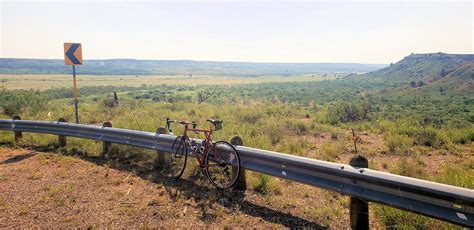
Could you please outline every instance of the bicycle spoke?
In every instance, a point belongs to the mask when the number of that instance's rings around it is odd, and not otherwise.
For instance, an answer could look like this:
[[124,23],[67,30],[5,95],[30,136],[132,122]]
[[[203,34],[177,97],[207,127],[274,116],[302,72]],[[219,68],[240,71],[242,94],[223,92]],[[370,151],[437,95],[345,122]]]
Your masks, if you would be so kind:
[[232,186],[235,182],[237,178],[240,171],[240,164],[238,156],[236,151],[233,146],[225,142],[216,142],[212,149],[211,148],[207,154],[205,163],[206,167],[206,173],[211,183],[218,188],[228,188]]
[[170,157],[168,166],[169,168],[169,176],[173,177],[177,179],[181,177],[186,166],[187,156],[187,148],[186,143],[181,137],[177,137],[174,144],[173,145],[173,151]]

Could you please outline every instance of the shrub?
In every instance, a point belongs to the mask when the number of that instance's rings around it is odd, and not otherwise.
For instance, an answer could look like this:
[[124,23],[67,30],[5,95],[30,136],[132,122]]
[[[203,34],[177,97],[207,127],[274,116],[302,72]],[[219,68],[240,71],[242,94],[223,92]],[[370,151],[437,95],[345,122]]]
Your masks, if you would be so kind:
[[423,179],[426,177],[425,168],[424,170],[425,164],[422,160],[411,158],[410,159],[402,158],[401,160],[397,162],[396,167],[392,167],[394,168],[390,172],[393,173],[404,176],[416,178]]
[[410,147],[412,146],[413,142],[412,137],[411,139],[408,135],[402,134],[394,134],[390,133],[384,137],[384,142],[385,144],[388,148],[391,153],[405,154],[408,153]]
[[304,155],[309,148],[310,147],[310,143],[308,142],[306,138],[296,137],[288,137],[282,140],[277,147],[277,151],[282,152],[293,155],[302,156]]
[[278,123],[274,122],[270,122],[264,129],[265,134],[269,137],[272,145],[274,145],[278,144],[281,140],[283,136],[284,132],[283,128]]
[[371,109],[371,103],[367,102],[358,103],[352,102],[342,102],[333,106],[328,109],[327,118],[327,122],[334,124],[340,122],[356,122],[369,119],[368,115]]
[[474,131],[473,129],[469,130],[462,130],[457,129],[453,130],[447,130],[445,133],[448,137],[451,142],[457,144],[470,144],[474,139]]
[[245,122],[250,124],[254,124],[260,119],[263,117],[263,114],[259,112],[256,110],[243,110],[237,115],[240,121]]
[[382,205],[375,204],[374,208],[376,216],[380,219],[387,229],[434,229],[437,222],[433,219],[398,209]]
[[103,99],[102,103],[104,107],[106,107],[111,108],[115,106],[115,102],[110,98],[106,98],[104,99]]
[[11,116],[20,114],[26,107],[30,111],[34,113],[38,112],[43,109],[46,104],[47,104],[48,98],[35,91],[23,91],[25,90],[12,91],[0,90],[0,106],[3,110],[4,114]]
[[308,124],[303,121],[297,120],[291,120],[293,121],[288,121],[287,124],[288,129],[292,130],[292,131],[298,135],[304,135],[308,133],[309,131],[309,129]]
[[3,113],[10,116],[17,115],[20,113],[22,107],[22,103],[14,100],[10,100],[2,103]]
[[343,153],[347,150],[345,146],[342,142],[324,142],[321,147],[321,151],[324,153],[323,158],[324,160],[333,162],[337,159],[339,155]]
[[436,129],[429,127],[431,128],[423,128],[418,131],[416,135],[416,140],[417,144],[431,147],[438,148],[442,145],[443,145],[443,141],[438,134],[438,132]]
[[264,174],[260,174],[259,176],[257,185],[255,187],[255,191],[265,195],[274,195],[281,194],[281,189],[276,183],[275,179],[269,176]]
[[441,183],[462,187],[470,189],[474,189],[474,176],[472,173],[468,173],[470,169],[465,169],[465,168],[461,166],[457,166],[455,167],[447,164],[443,166],[443,172],[440,177],[436,180]]

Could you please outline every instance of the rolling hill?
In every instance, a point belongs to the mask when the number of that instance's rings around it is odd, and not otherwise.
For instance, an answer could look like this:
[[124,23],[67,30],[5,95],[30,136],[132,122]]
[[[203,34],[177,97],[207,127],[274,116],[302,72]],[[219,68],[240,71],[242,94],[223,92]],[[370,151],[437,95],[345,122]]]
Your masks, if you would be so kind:
[[[202,61],[182,60],[147,60],[125,59],[111,59],[107,60],[85,60],[83,65],[77,68],[78,73],[85,75],[187,75],[191,74],[198,75],[208,75],[212,76],[217,75],[244,76],[295,75],[334,72],[368,72],[380,69],[386,66],[381,64],[336,63],[269,63],[235,62]],[[71,73],[71,68],[64,65],[64,61],[60,59],[28,59],[0,58],[0,74],[67,74]]]
[[[432,78],[434,80],[444,77],[451,73],[454,73],[452,75],[460,74],[462,70],[454,72],[456,68],[460,67],[467,63],[474,62],[474,54],[457,54],[435,53],[428,53],[426,54],[412,54],[404,58],[400,61],[384,68],[367,74],[367,76],[378,77],[396,80],[419,80],[428,78]],[[469,72],[469,69],[465,70]]]
[[473,62],[469,62],[462,65],[454,69],[447,73],[446,77],[458,77],[468,79],[474,79],[474,60]]

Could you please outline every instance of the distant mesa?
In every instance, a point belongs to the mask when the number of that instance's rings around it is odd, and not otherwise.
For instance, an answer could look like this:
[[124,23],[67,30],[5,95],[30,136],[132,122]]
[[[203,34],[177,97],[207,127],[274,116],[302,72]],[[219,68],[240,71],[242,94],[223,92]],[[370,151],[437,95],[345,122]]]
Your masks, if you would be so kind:
[[[256,76],[270,76],[279,75],[286,76],[319,73],[339,72],[343,73],[360,72],[364,73],[377,70],[387,66],[382,64],[337,63],[270,63],[236,62],[204,61],[180,60],[147,60],[125,59],[110,59],[106,60],[84,60],[84,64],[77,69],[78,74],[87,75],[181,75],[189,76],[196,75],[203,75],[214,76],[219,75],[253,77]],[[0,58],[0,74],[70,74],[71,69],[64,65],[64,61],[59,59],[28,59],[6,58]]]

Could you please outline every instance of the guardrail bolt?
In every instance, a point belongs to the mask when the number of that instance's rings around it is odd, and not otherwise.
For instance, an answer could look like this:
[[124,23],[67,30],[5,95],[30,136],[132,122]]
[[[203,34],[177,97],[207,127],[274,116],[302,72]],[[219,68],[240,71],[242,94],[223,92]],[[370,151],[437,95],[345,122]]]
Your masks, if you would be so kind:
[[[58,135],[59,148],[60,147],[65,147],[67,145],[67,141],[66,136],[62,135]],[[58,122],[66,122],[68,121],[64,118],[60,118],[59,117]]]
[[[22,138],[22,132],[20,131],[14,131],[14,138],[15,142],[16,142],[20,141],[18,140]],[[21,120],[21,117],[18,115],[16,115],[11,119],[16,120]]]
[[[357,198],[351,197],[350,200],[350,218],[351,228],[358,230],[365,229],[369,229],[369,215],[368,202]],[[363,168],[368,168],[368,159],[360,155],[356,155],[351,159],[349,164],[354,167]]]
[[[154,167],[156,170],[160,170],[163,169],[164,165],[165,165],[166,161],[167,154],[163,152],[157,151],[157,157],[155,160]],[[160,127],[157,128],[156,133],[159,134],[166,134],[166,128],[160,126]]]
[[[106,155],[108,154],[110,149],[111,143],[106,141],[103,141],[103,148],[102,155]],[[112,127],[112,122],[110,121],[107,121],[103,122],[103,127]]]
[[[246,172],[241,166],[240,173],[240,174],[234,186],[235,189],[239,190],[244,191],[247,189],[246,176]],[[230,139],[230,143],[233,145],[238,146],[242,146],[244,145],[243,140],[240,136],[234,136]]]

